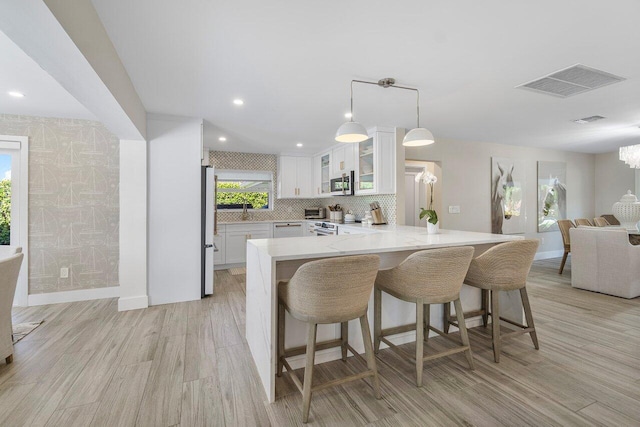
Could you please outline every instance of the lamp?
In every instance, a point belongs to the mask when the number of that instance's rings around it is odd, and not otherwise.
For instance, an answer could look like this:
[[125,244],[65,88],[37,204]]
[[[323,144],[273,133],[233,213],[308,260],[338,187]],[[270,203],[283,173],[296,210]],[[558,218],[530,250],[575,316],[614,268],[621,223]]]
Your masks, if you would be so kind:
[[619,149],[619,159],[624,162],[632,168],[640,169],[640,144],[636,145],[621,147]]
[[340,126],[337,130],[335,140],[339,142],[347,142],[356,143],[361,142],[369,138],[366,129],[359,123],[353,121],[353,83],[374,84],[385,88],[392,87],[402,89],[415,91],[417,95],[417,102],[416,106],[417,116],[417,127],[409,131],[405,136],[402,145],[412,147],[429,145],[435,142],[433,135],[429,130],[420,127],[419,94],[419,89],[401,86],[395,86],[395,78],[386,78],[378,81],[378,83],[359,80],[351,80],[351,120]]

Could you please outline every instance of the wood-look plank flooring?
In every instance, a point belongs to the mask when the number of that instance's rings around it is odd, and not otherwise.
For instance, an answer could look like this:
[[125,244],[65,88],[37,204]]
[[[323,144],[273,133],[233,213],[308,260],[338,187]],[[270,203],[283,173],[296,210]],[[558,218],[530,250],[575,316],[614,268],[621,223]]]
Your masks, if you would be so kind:
[[[279,381],[280,398],[273,404],[267,403],[244,338],[244,277],[216,271],[216,295],[200,301],[159,306],[119,314],[116,300],[103,300],[14,309],[14,323],[45,319],[45,323],[15,346],[14,364],[0,364],[0,426],[204,426],[282,426],[301,424],[301,397],[286,375]],[[557,274],[559,259],[536,262],[531,272],[528,288],[541,347],[535,351],[527,334],[504,342],[500,364],[494,364],[487,329],[475,327],[470,335],[477,370],[470,371],[462,354],[425,363],[423,388],[415,388],[414,365],[390,350],[381,350],[378,360],[383,399],[375,400],[368,382],[358,381],[316,393],[312,399],[310,425],[368,425],[377,426],[424,425],[505,426],[588,425],[640,426],[640,298],[628,300],[570,288],[570,264],[562,276]],[[322,382],[365,369],[353,356],[346,362],[336,361],[316,366],[315,381]],[[441,338],[430,338],[425,351],[447,348],[453,344]],[[406,344],[406,349],[413,352],[413,344]]]

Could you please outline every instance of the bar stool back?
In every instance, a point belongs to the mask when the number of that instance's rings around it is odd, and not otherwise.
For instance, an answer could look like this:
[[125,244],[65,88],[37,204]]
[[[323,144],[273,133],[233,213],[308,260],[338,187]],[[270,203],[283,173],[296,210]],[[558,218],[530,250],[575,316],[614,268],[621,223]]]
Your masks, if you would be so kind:
[[[396,267],[380,271],[376,279],[374,294],[374,328],[375,350],[378,354],[381,340],[394,350],[413,359],[411,355],[398,348],[384,337],[416,329],[416,383],[419,388],[422,384],[423,362],[429,360],[461,352],[465,352],[470,368],[474,369],[472,356],[464,321],[462,316],[459,320],[462,345],[463,346],[424,357],[423,341],[428,338],[429,329],[445,336],[442,332],[432,327],[429,322],[430,304],[440,304],[454,301],[456,308],[462,313],[459,295],[463,281],[474,252],[473,247],[455,247],[420,251],[412,254]],[[416,303],[416,323],[382,330],[382,291],[402,300]]]
[[[292,380],[303,395],[303,423],[308,421],[312,392],[351,381],[373,376],[373,387],[376,398],[381,398],[367,315],[368,303],[379,266],[379,257],[375,255],[362,255],[313,261],[302,265],[289,281],[280,282],[278,286],[279,303],[278,318],[278,376],[281,376],[283,366],[290,372]],[[359,318],[365,347],[367,371],[312,387],[315,351],[338,346],[342,347],[342,359],[346,361],[347,349],[357,357],[364,360],[348,343],[347,330],[347,322]],[[285,309],[295,318],[308,324],[308,342],[306,348],[285,350]],[[342,323],[342,337],[338,340],[316,344],[317,324]],[[287,362],[286,357],[306,353],[306,361],[303,384],[298,379]]]
[[[494,246],[476,258],[472,261],[465,279],[465,284],[482,289],[482,307],[480,311],[469,313],[464,317],[472,317],[482,313],[484,325],[487,326],[487,316],[491,316],[492,322],[492,342],[495,362],[499,363],[501,339],[525,333],[529,333],[535,348],[539,349],[532,313],[526,289],[526,281],[539,244],[538,239],[530,239],[504,243]],[[514,321],[500,317],[499,310],[499,292],[519,289],[526,319],[527,325],[523,325]],[[519,330],[500,336],[500,319],[518,327]],[[445,323],[456,324],[451,321],[449,308],[445,307]],[[491,300],[491,308],[490,312],[488,305],[489,295]],[[458,310],[456,306],[456,315]]]

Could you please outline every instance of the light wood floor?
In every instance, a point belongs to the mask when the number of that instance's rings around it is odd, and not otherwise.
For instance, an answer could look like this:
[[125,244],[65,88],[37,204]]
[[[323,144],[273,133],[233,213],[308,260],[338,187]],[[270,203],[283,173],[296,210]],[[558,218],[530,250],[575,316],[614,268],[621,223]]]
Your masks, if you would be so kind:
[[[0,426],[40,425],[57,426],[116,425],[182,426],[209,425],[299,425],[301,398],[287,378],[281,381],[282,397],[274,404],[267,404],[243,336],[245,316],[244,276],[233,276],[224,271],[216,273],[217,295],[201,301],[153,307],[145,310],[118,313],[115,299],[15,309],[14,323],[44,319],[44,324],[15,346],[15,363],[8,365],[0,364]],[[570,265],[562,276],[557,275],[559,259],[535,263],[528,286],[541,348],[535,352],[527,335],[504,344],[500,365],[494,363],[484,327],[471,336],[477,370],[469,371],[462,354],[425,364],[424,388],[414,387],[414,366],[388,350],[381,351],[378,365],[384,399],[375,401],[368,383],[360,381],[314,394],[309,422],[313,425],[428,425],[501,426],[589,425],[640,426],[640,299],[626,300],[570,288]],[[347,363],[337,361],[317,366],[315,380],[324,381],[365,368],[352,356]],[[438,338],[429,340],[427,350],[451,345]]]

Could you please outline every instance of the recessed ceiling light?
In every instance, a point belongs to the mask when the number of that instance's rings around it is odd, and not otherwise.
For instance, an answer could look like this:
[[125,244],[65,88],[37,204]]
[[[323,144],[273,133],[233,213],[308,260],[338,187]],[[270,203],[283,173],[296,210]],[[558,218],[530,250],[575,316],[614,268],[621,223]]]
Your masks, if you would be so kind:
[[350,119],[352,116],[353,115],[349,112],[347,113],[346,114],[345,112],[344,117]]
[[234,104],[239,106],[244,104],[244,101],[241,99],[234,99],[233,102]]
[[301,143],[297,143],[296,145],[297,147],[301,147],[304,145]]
[[219,137],[219,141],[221,142],[225,142],[227,140],[226,137]]
[[25,96],[23,93],[15,91],[12,91],[8,92],[9,95],[15,97],[21,98]]

